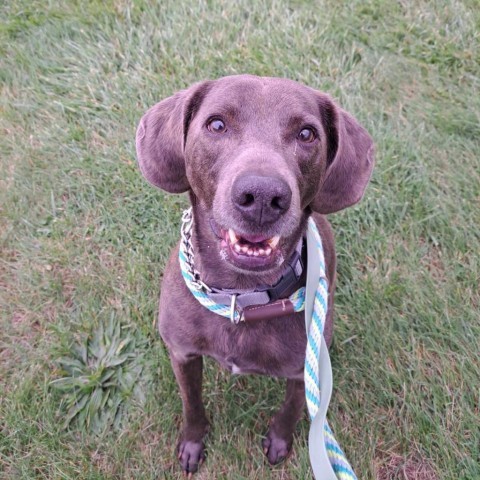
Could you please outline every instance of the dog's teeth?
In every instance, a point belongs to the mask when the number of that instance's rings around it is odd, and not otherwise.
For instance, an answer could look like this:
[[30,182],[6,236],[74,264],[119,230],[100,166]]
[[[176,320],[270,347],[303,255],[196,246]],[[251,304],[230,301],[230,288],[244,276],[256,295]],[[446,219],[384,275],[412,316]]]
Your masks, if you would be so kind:
[[252,256],[254,254],[254,250],[250,248],[247,250],[247,254],[250,256]]
[[241,251],[241,249],[240,245],[236,244],[234,244],[234,248],[237,253],[240,253]]
[[260,248],[258,251],[260,255],[265,255],[265,250]]
[[238,238],[236,234],[232,228],[229,228],[228,233],[229,238],[232,245],[236,244],[238,242]]
[[268,247],[265,250],[265,255],[268,256],[272,253],[272,248]]
[[278,244],[280,240],[280,235],[276,235],[267,241],[267,242],[272,249],[276,247]]
[[259,256],[259,252],[258,249],[256,249],[253,251],[253,255],[256,257]]
[[249,249],[248,246],[243,246],[242,248],[241,246],[241,250],[243,253],[247,253]]

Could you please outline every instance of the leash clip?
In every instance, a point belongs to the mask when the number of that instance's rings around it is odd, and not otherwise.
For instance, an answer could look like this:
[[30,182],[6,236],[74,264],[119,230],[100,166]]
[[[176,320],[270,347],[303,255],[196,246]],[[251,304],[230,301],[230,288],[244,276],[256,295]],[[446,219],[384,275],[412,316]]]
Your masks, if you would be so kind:
[[[231,323],[235,325],[238,325],[242,320],[243,322],[243,312],[237,312],[236,307],[236,301],[238,294],[232,294],[231,297],[230,318]],[[234,318],[236,313],[238,314],[238,319]]]

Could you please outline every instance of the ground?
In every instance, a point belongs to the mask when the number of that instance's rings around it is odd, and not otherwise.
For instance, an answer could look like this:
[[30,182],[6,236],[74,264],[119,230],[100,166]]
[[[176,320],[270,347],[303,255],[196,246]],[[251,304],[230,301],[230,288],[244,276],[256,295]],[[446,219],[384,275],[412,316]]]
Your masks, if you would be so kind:
[[[188,199],[161,193],[143,181],[136,164],[134,142],[136,124],[148,106],[198,80],[239,73],[289,77],[330,93],[345,109],[353,113],[372,135],[377,147],[377,167],[362,203],[330,218],[336,232],[339,265],[335,342],[332,352],[335,386],[328,418],[360,479],[480,479],[479,351],[480,325],[480,162],[480,10],[475,0],[395,1],[391,0],[226,2],[151,1],[8,1],[0,6],[0,332],[0,477],[7,479],[178,479],[182,476],[173,452],[182,411],[168,357],[155,328],[159,282],[169,251],[179,235],[180,217]],[[197,479],[309,479],[307,447],[308,418],[300,423],[292,457],[282,466],[269,468],[259,446],[269,418],[282,399],[283,382],[257,377],[233,377],[207,361],[204,400],[214,426],[207,443],[208,458]]]

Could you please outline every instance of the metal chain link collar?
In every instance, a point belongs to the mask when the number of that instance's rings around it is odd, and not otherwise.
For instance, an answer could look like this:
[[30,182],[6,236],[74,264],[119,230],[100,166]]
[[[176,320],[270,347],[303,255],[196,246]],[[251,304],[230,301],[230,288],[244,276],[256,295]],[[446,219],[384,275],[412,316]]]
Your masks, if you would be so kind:
[[188,272],[191,276],[191,283],[198,291],[202,291],[206,293],[210,293],[212,292],[211,288],[202,281],[200,277],[200,273],[195,269],[194,262],[195,256],[193,246],[191,240],[192,236],[193,218],[192,208],[189,208],[184,211],[182,215],[181,236],[181,240],[184,244],[185,264]]

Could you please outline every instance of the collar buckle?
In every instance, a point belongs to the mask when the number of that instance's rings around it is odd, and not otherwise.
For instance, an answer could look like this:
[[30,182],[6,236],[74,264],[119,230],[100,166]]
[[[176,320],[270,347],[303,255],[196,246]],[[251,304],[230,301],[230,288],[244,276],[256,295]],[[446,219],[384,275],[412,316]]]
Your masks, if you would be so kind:
[[305,270],[305,262],[304,258],[305,250],[305,243],[302,238],[299,245],[289,260],[286,268],[280,280],[273,286],[266,289],[270,298],[270,302],[274,302],[277,300],[285,298],[291,291],[293,286],[296,286],[302,277]]
[[[237,311],[236,306],[236,302],[238,294],[236,293],[235,293],[231,295],[230,320],[232,324],[237,325],[242,321],[243,321],[243,312],[241,311]],[[238,317],[235,317],[237,313]]]

